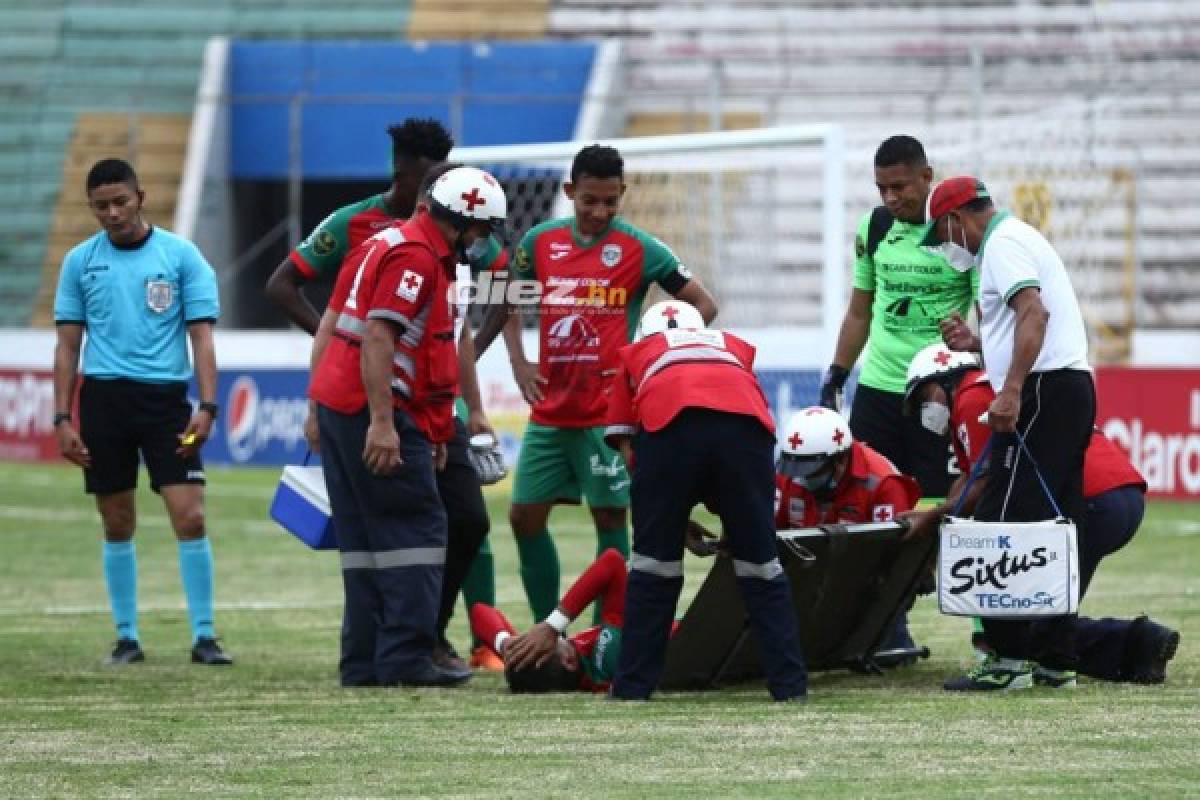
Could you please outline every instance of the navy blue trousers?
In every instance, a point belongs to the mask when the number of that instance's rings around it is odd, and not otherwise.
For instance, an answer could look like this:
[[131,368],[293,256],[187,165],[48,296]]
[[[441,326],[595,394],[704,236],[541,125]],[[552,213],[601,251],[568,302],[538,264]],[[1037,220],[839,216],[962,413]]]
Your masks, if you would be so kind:
[[638,432],[633,443],[635,459],[631,490],[633,542],[621,652],[611,694],[625,699],[644,699],[654,691],[663,673],[667,644],[683,582],[683,555],[686,526],[691,510],[704,501],[720,518],[731,548],[739,587],[758,644],[770,694],[778,701],[807,693],[807,673],[800,649],[790,587],[778,558],[773,517],[774,492],[773,437],[753,417],[698,409],[683,410],[665,429],[654,433]]
[[437,489],[447,516],[448,541],[438,621],[439,635],[443,635],[453,612],[458,594],[476,556],[489,532],[490,522],[478,476],[468,457],[468,440],[464,423],[455,418],[455,436],[447,445],[447,461],[444,470],[436,472]]
[[343,686],[394,685],[431,668],[431,650],[436,639],[439,604],[447,542],[447,518],[435,483],[431,444],[404,412],[396,411],[393,419],[400,437],[403,465],[385,478],[371,474],[361,458],[370,415],[365,411],[349,416],[318,405],[323,469],[338,536],[345,600],[339,669]]
[[[1129,487],[1116,490],[1087,503],[1082,496],[1083,457],[1093,428],[1096,396],[1090,374],[1080,370],[1062,370],[1030,374],[1023,388],[1017,428],[1023,432],[1030,455],[1020,450],[1014,434],[994,434],[988,482],[976,508],[977,520],[1035,521],[1052,518],[1055,514],[1036,476],[1031,462],[1035,462],[1061,510],[1077,524],[1082,598],[1101,559],[1128,543],[1141,520],[1145,504],[1139,489]],[[1036,620],[982,620],[988,641],[1002,657],[1033,660],[1046,667],[1074,671],[1103,680],[1122,681],[1128,656],[1126,645],[1133,620],[1068,615]]]

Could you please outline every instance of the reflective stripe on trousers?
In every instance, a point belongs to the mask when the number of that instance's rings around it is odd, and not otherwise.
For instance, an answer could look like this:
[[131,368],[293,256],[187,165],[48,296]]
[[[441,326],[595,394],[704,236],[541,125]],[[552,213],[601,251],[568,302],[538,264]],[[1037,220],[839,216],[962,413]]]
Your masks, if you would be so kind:
[[387,569],[399,567],[426,566],[443,567],[445,560],[446,548],[405,548],[379,552],[363,551],[349,551],[341,553],[342,570],[361,569]]

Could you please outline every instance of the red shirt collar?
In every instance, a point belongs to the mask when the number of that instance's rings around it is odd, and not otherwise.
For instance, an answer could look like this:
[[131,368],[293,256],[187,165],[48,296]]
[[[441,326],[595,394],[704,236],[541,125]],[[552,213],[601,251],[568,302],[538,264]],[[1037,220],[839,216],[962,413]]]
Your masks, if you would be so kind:
[[453,273],[457,265],[457,259],[452,252],[442,233],[428,211],[421,211],[409,223],[418,229],[423,237],[432,247],[436,256],[447,270]]
[[869,473],[867,462],[862,443],[856,441],[852,443],[851,450],[850,463],[847,472],[854,478],[860,480],[866,480]]

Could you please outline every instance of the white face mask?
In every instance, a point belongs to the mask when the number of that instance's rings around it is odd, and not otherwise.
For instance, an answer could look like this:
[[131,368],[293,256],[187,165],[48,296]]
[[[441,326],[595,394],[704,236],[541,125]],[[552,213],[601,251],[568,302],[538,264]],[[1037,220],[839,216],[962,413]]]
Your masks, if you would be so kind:
[[[961,244],[952,241],[948,241],[942,244],[941,249],[943,255],[952,268],[959,272],[966,272],[975,266],[975,258],[966,247],[965,228],[959,225],[962,235]],[[948,227],[953,218],[951,216],[947,221]]]
[[931,402],[923,402],[920,409],[920,417],[922,426],[931,432],[939,436],[943,436],[948,432],[950,417],[950,409],[941,403]]
[[489,237],[477,237],[470,246],[463,249],[463,255],[469,265],[476,266],[480,265],[487,254],[489,247]]

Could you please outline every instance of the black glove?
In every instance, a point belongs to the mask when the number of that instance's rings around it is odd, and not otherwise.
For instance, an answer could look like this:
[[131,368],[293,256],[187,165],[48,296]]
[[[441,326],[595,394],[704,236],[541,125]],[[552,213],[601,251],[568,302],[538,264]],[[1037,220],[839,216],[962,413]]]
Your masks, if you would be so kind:
[[848,370],[836,364],[831,364],[825,372],[820,390],[819,405],[832,410],[840,412],[842,404],[843,388],[849,375]]

